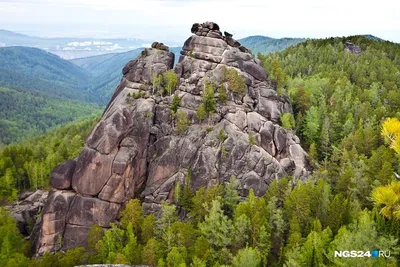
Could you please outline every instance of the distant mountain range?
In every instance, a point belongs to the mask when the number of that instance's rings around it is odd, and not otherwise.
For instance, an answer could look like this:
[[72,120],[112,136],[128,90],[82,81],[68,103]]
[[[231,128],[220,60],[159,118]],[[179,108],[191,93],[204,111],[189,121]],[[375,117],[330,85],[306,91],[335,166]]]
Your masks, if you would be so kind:
[[[46,38],[31,36],[0,29],[0,47],[11,46],[25,46],[39,48],[57,55],[65,59],[71,59],[118,52],[125,52],[142,47],[148,47],[152,41],[132,38]],[[172,46],[176,46],[180,44],[169,41],[163,41]]]
[[26,47],[2,47],[0,50],[0,86],[27,88],[71,99],[80,100],[84,99],[84,88],[88,86],[90,79],[90,73],[87,71],[51,53],[36,48]]
[[45,133],[49,128],[91,115],[99,113],[99,101],[89,90],[92,74],[84,69],[55,55],[39,49],[27,47],[1,47],[0,53],[0,145],[22,140],[27,137]]
[[254,55],[258,54],[256,53],[266,54],[279,51],[284,49],[292,45],[295,45],[306,40],[305,38],[285,38],[277,39],[269,37],[263,36],[251,36],[238,40],[241,44],[251,50]]

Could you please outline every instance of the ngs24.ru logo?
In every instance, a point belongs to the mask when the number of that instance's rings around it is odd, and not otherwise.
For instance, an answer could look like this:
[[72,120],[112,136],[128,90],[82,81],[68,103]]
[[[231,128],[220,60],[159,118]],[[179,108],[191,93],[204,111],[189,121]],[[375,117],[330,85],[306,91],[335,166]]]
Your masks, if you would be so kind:
[[359,258],[366,257],[370,257],[377,258],[382,257],[389,258],[390,256],[390,251],[383,251],[377,250],[374,250],[370,251],[335,251],[334,253],[334,257],[352,258],[361,257]]

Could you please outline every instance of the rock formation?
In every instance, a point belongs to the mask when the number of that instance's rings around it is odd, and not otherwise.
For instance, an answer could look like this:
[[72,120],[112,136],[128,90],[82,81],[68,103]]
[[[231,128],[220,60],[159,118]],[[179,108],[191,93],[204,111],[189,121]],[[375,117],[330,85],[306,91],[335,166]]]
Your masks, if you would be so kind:
[[[41,190],[36,191],[28,191],[23,193],[18,196],[18,200],[11,205],[4,206],[6,209],[10,211],[11,214],[17,222],[17,226],[19,230],[23,235],[28,236],[32,234],[37,215],[41,212],[46,202],[49,193]],[[34,239],[33,235],[31,239]]]
[[345,51],[349,53],[355,54],[356,55],[360,55],[362,51],[360,47],[357,45],[349,41],[345,41],[344,45],[345,47]]
[[[123,204],[133,197],[141,197],[144,201],[143,207],[147,213],[159,211],[162,201],[172,200],[176,183],[183,183],[187,173],[191,170],[191,185],[195,191],[203,186],[209,186],[227,181],[234,174],[240,182],[240,193],[246,195],[251,188],[260,196],[266,191],[270,182],[288,174],[298,179],[305,179],[310,171],[306,154],[300,145],[298,137],[280,126],[280,115],[293,112],[287,97],[278,95],[260,62],[256,59],[228,33],[222,34],[217,23],[207,22],[202,24],[194,24],[191,30],[194,34],[184,44],[175,72],[179,80],[176,90],[172,95],[166,94],[160,86],[155,84],[154,78],[173,68],[174,56],[164,44],[153,43],[152,48],[145,49],[139,57],[129,62],[123,70],[123,77],[101,119],[89,134],[84,148],[78,157],[56,167],[51,176],[52,189],[43,211],[38,254],[68,249],[77,246],[85,246],[90,227],[94,224],[107,228],[116,219]],[[203,101],[204,87],[213,86],[217,103],[215,112],[204,120],[199,120],[195,112]],[[181,134],[176,131],[177,120],[171,109],[174,94],[180,98],[178,113],[183,112],[190,124]],[[228,73],[236,77],[235,81],[229,80]],[[219,96],[225,94],[227,99],[223,102]]]

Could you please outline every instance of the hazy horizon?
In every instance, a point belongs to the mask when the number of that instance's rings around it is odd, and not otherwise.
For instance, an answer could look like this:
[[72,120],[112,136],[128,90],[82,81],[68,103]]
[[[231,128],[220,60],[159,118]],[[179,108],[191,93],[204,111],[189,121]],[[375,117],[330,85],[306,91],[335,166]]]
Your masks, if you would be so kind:
[[[379,5],[375,5],[370,1],[349,1],[339,0],[334,3],[323,3],[314,0],[298,1],[289,0],[284,3],[266,3],[255,0],[240,1],[236,0],[228,1],[192,0],[188,1],[176,0],[157,0],[143,1],[121,0],[54,0],[50,2],[46,0],[0,0],[0,28],[29,35],[42,37],[101,38],[136,38],[148,40],[163,40],[184,41],[190,34],[190,27],[195,22],[213,21],[219,24],[222,31],[232,32],[237,39],[253,35],[261,35],[277,38],[288,37],[319,38],[365,34],[370,34],[389,41],[400,42],[400,2],[389,0],[381,1]],[[70,14],[74,14],[73,20]]]

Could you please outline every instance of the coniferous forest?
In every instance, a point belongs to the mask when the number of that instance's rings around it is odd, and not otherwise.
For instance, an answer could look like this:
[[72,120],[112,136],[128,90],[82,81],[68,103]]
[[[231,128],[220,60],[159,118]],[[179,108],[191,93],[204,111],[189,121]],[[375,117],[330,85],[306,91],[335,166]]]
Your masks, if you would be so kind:
[[[167,267],[233,266],[237,267],[282,266],[400,266],[400,181],[396,179],[395,173],[400,173],[400,45],[362,36],[317,40],[309,40],[276,53],[265,55],[258,54],[271,79],[277,83],[279,95],[289,95],[294,111],[294,116],[281,116],[282,125],[295,132],[308,152],[314,172],[305,183],[288,177],[272,182],[264,196],[257,198],[251,190],[246,198],[239,197],[237,180],[233,175],[229,182],[194,191],[190,186],[191,170],[187,173],[184,184],[176,184],[173,204],[164,203],[160,215],[144,214],[141,199],[132,199],[122,212],[119,223],[104,231],[99,225],[91,228],[87,248],[75,248],[64,253],[46,254],[38,259],[31,258],[30,245],[19,233],[14,220],[3,208],[0,212],[0,266],[74,266],[86,263],[116,263]],[[4,204],[11,202],[24,190],[49,187],[49,175],[54,166],[80,153],[87,133],[98,120],[92,119],[67,125],[43,136],[7,146],[0,151],[0,201]],[[364,251],[390,251],[390,257],[343,258],[334,256],[334,252],[347,250]],[[353,53],[347,49],[348,42],[358,45],[362,53]]]

